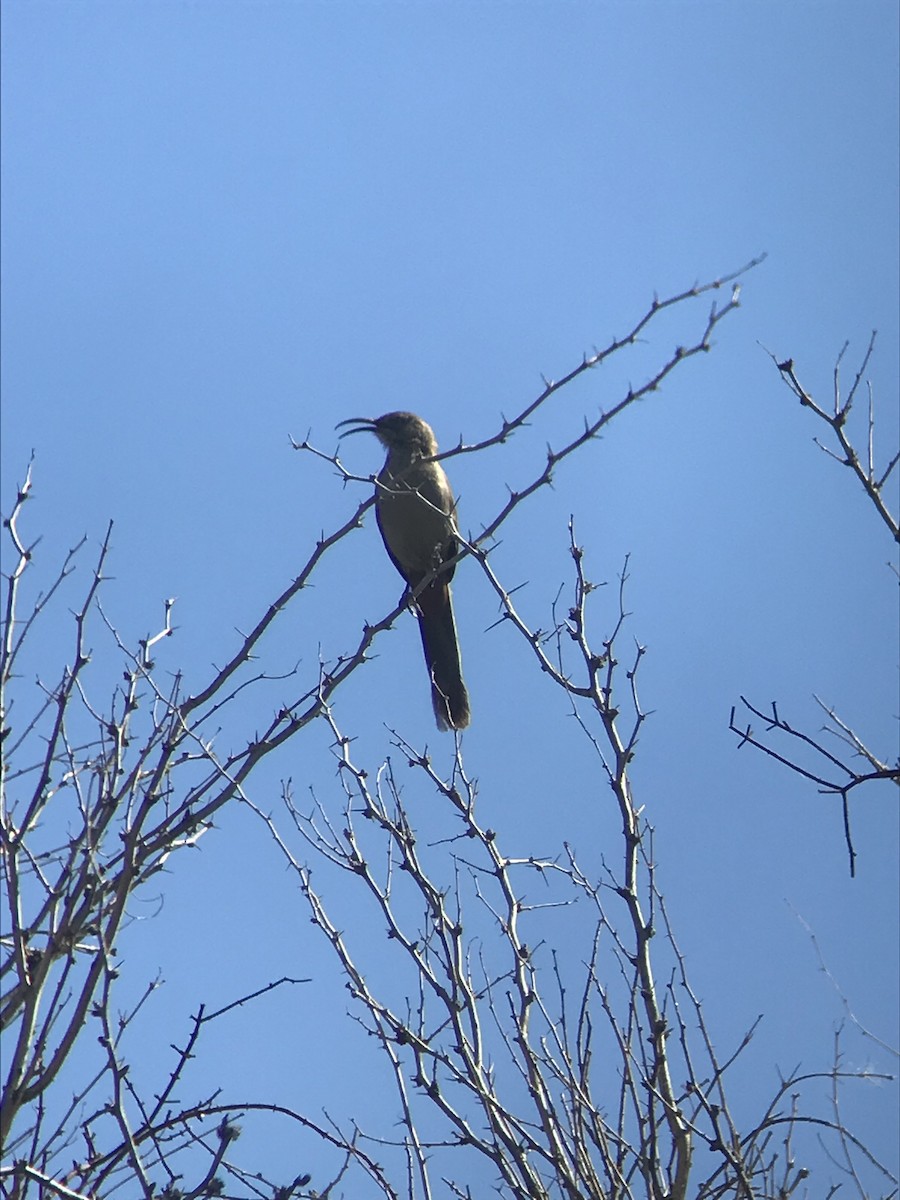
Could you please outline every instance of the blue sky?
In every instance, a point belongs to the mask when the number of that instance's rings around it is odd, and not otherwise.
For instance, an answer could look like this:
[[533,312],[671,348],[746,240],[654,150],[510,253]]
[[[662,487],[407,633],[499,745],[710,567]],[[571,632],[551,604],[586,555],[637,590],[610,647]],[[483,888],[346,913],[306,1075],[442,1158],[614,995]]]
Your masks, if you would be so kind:
[[[713,352],[680,369],[663,392],[625,414],[507,527],[495,562],[533,624],[544,627],[568,568],[566,522],[572,513],[595,580],[614,582],[628,553],[633,635],[649,647],[641,680],[648,721],[634,777],[654,822],[665,890],[710,1021],[728,1046],[763,1012],[746,1097],[796,1062],[826,1064],[840,1008],[795,914],[808,921],[860,1020],[890,1042],[897,1032],[897,804],[886,787],[854,805],[860,877],[848,879],[837,808],[727,734],[728,709],[742,693],[815,731],[820,694],[888,758],[897,748],[896,579],[885,565],[893,547],[853,480],[811,442],[818,430],[782,384],[763,347],[794,360],[806,386],[827,401],[835,359],[846,339],[848,382],[877,328],[871,378],[883,461],[896,449],[898,359],[898,20],[894,4],[552,3],[96,3],[7,0],[3,14],[3,512],[35,449],[34,523],[46,569],[85,532],[94,545],[115,519],[107,612],[131,640],[159,624],[163,598],[176,595],[178,634],[165,647],[166,663],[198,684],[295,574],[320,534],[344,520],[363,493],[290,447],[289,434],[333,451],[338,419],[410,408],[432,422],[443,446],[486,437],[542,388],[637,320],[652,300],[768,256],[745,280],[741,308],[718,328]],[[163,913],[133,933],[139,967],[169,980],[150,1022],[160,1026],[289,972],[319,981],[272,1014],[273,1041],[241,1026],[222,1069],[226,1091],[256,1082],[299,1106],[350,1109],[360,1081],[341,1089],[340,988],[267,841],[238,811],[165,881]],[[455,601],[475,719],[463,745],[492,825],[543,853],[567,835],[587,846],[597,835],[596,769],[557,696],[497,614],[493,598],[472,565],[459,568]],[[578,382],[502,450],[449,463],[465,529],[477,530],[541,464],[542,456],[705,319],[704,306],[665,325],[662,338]],[[313,593],[284,615],[263,648],[265,667],[337,654],[398,600],[398,583],[371,522],[326,563]],[[377,716],[447,762],[452,749],[433,732],[414,623],[404,620],[338,699],[338,714],[373,770],[390,748]],[[325,735],[273,765],[256,799],[274,810],[281,777],[338,804]],[[896,1101],[870,1094],[851,1100],[884,1156],[895,1155]],[[378,469],[379,448],[358,437],[341,453],[360,475]],[[69,636],[62,623],[42,649],[50,662]],[[612,586],[598,600],[598,629],[614,610]],[[185,910],[201,930],[184,951]]]

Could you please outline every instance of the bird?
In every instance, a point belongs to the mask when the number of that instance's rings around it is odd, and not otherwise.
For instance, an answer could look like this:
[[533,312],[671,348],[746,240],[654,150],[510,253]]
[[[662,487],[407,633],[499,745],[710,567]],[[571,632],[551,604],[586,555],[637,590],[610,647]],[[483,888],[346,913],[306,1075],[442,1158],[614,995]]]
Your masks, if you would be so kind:
[[418,619],[425,660],[429,674],[435,719],[439,730],[462,730],[470,724],[470,703],[463,677],[450,588],[455,563],[440,568],[459,553],[456,504],[447,475],[439,463],[432,461],[439,448],[433,430],[421,417],[409,412],[396,411],[372,418],[350,418],[336,427],[350,426],[340,436],[371,431],[387,450],[386,461],[376,480],[376,520],[388,555],[406,583]]

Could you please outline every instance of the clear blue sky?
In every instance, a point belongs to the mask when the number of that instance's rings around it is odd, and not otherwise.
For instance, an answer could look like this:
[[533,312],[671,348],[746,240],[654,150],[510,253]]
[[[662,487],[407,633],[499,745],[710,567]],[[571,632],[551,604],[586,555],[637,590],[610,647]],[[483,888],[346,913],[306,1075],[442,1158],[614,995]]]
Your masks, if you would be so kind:
[[[661,394],[626,414],[508,527],[496,563],[536,627],[550,625],[550,606],[567,575],[566,520],[574,512],[593,578],[612,581],[630,552],[632,633],[648,646],[641,696],[651,710],[634,779],[655,825],[662,881],[697,987],[724,1050],[763,1012],[746,1084],[746,1103],[768,1095],[780,1068],[827,1066],[840,1005],[795,914],[809,923],[859,1019],[887,1041],[897,1041],[897,802],[885,787],[854,806],[860,877],[849,880],[837,807],[727,734],[728,710],[742,692],[813,731],[822,723],[812,693],[835,705],[884,757],[896,754],[898,642],[890,541],[852,479],[811,443],[817,428],[783,386],[763,348],[794,360],[803,381],[825,400],[844,340],[849,380],[875,327],[880,339],[870,370],[884,455],[896,449],[898,356],[898,19],[894,3],[348,3],[101,3],[7,0],[3,7],[3,512],[34,448],[36,499],[28,513],[48,568],[85,531],[96,545],[110,517],[116,522],[107,611],[131,640],[158,626],[163,598],[177,595],[178,636],[165,645],[166,663],[199,683],[290,580],[322,531],[336,527],[357,502],[322,464],[291,451],[289,433],[332,451],[337,420],[404,407],[427,417],[444,445],[486,436],[583,355],[626,329],[652,300],[769,254],[745,282],[742,308],[720,327],[713,353],[687,365]],[[162,914],[132,930],[136,970],[169,981],[147,1022],[163,1048],[201,1000],[214,1007],[283,973],[316,976],[302,996],[270,1003],[271,1028],[237,1015],[212,1078],[229,1093],[263,1092],[298,1107],[348,1113],[372,1081],[337,1019],[345,997],[270,846],[246,816],[236,812],[161,884]],[[590,849],[602,788],[560,696],[539,676],[472,565],[460,569],[454,590],[474,717],[464,750],[491,824],[534,853],[552,853],[564,836]],[[285,614],[263,649],[266,670],[340,653],[400,595],[372,521],[324,569],[315,594]],[[379,657],[338,696],[338,715],[374,770],[390,741],[366,709],[447,761],[452,749],[432,731],[416,633],[409,618],[379,644]],[[582,381],[504,451],[453,463],[463,527],[477,530],[545,452],[642,374],[641,355]],[[339,802],[323,737],[273,764],[255,799],[275,810],[280,777]],[[847,1103],[895,1169],[896,1100],[870,1089]],[[344,460],[363,475],[380,465],[376,444],[348,442]],[[854,1065],[897,1066],[858,1042]],[[599,628],[612,611],[612,587],[596,616]]]

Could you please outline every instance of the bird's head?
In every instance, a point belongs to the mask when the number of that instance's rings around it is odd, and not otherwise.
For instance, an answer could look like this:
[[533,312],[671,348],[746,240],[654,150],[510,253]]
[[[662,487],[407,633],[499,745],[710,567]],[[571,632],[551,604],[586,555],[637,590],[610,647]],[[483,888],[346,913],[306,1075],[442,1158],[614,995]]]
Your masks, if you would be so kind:
[[375,419],[365,418],[353,418],[340,422],[336,428],[352,425],[339,435],[343,437],[353,433],[368,432],[375,434],[388,450],[399,449],[416,457],[430,457],[437,453],[437,442],[430,426],[417,415],[407,412],[390,412]]

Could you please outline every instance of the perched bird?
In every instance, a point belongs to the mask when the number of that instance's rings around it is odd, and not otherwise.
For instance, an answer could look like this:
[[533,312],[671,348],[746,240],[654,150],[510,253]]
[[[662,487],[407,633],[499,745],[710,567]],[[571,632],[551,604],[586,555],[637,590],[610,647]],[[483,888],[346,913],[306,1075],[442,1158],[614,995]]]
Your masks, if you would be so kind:
[[373,432],[387,449],[386,462],[377,478],[376,505],[377,521],[386,550],[414,597],[427,669],[430,675],[434,712],[439,729],[464,729],[470,722],[469,696],[462,678],[460,655],[451,600],[450,582],[455,563],[440,571],[417,595],[416,590],[423,581],[459,552],[455,503],[448,478],[439,463],[430,460],[437,452],[437,442],[430,426],[418,416],[407,412],[390,412],[376,419],[356,418],[341,422],[338,427],[353,425],[342,434]]

